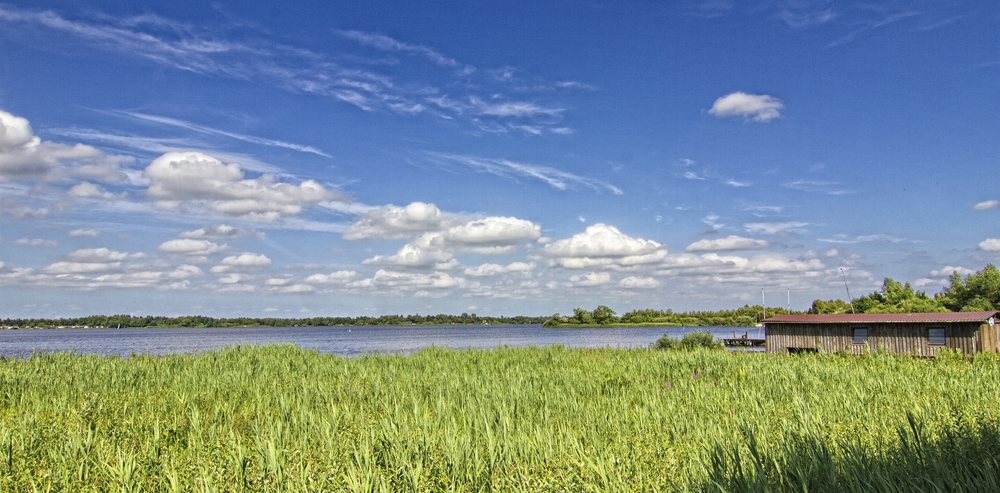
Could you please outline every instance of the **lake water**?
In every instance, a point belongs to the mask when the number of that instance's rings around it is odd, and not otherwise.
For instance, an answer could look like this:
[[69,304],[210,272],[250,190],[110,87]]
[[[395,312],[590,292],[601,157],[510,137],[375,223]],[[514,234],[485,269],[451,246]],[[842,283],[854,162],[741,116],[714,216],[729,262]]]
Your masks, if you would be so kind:
[[23,357],[35,352],[73,351],[84,354],[114,355],[191,353],[238,345],[289,344],[343,356],[356,356],[368,353],[411,353],[428,347],[469,348],[491,349],[503,346],[514,347],[560,345],[568,347],[645,347],[667,333],[678,338],[692,331],[708,331],[720,339],[749,331],[749,338],[764,338],[763,329],[736,327],[692,327],[548,329],[538,325],[499,325],[449,326],[413,326],[242,328],[165,328],[0,330],[0,355],[7,357]]

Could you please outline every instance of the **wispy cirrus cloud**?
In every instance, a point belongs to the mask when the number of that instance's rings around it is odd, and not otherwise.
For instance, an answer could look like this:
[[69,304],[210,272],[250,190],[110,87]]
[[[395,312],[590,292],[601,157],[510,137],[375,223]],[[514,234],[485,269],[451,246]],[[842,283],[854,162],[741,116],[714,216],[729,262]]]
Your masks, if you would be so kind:
[[403,42],[382,34],[376,33],[371,33],[355,30],[336,30],[335,32],[346,38],[353,40],[363,45],[386,51],[391,51],[406,52],[420,55],[439,65],[446,66],[459,66],[458,61],[443,55],[430,47]]
[[813,193],[823,193],[831,195],[843,195],[857,192],[844,188],[839,182],[801,179],[790,182],[784,183],[781,185],[790,189]]
[[908,241],[908,240],[891,236],[892,235],[883,234],[863,235],[851,237],[843,234],[833,235],[833,238],[819,238],[818,241],[836,244],[853,244],[871,242],[880,242],[899,243]]
[[[552,128],[552,134],[566,133],[566,125],[556,125],[565,110],[557,105],[523,100],[510,92],[510,79],[497,79],[483,73],[477,86],[431,83],[421,79],[442,76],[397,69],[392,76],[380,73],[369,64],[343,53],[325,53],[269,41],[266,32],[245,33],[247,27],[193,25],[155,16],[123,17],[84,15],[71,18],[51,10],[34,10],[0,6],[0,27],[44,33],[47,44],[63,42],[67,36],[83,45],[137,57],[174,69],[209,76],[243,80],[271,85],[290,92],[311,94],[335,99],[367,111],[384,111],[403,116],[430,114],[449,119],[460,117],[476,125],[478,119],[487,119],[505,129],[507,120],[529,121],[532,126]],[[409,53],[423,57],[450,71],[443,76],[464,80],[477,70],[468,66],[456,73],[449,70],[462,64],[430,47],[398,40],[382,34],[345,30],[336,32],[342,37],[379,50]],[[307,146],[220,130],[180,121],[169,122],[160,117],[161,124],[172,124],[200,132],[226,136],[263,145],[271,145],[324,155],[323,151]],[[545,90],[591,86],[574,82],[558,82],[532,85]]]
[[213,128],[177,119],[167,117],[131,112],[124,111],[120,113],[137,119],[158,124],[182,128],[204,134],[219,135],[254,144],[284,148],[306,153],[311,153],[326,157],[332,157],[320,149],[311,146],[298,144],[237,133],[227,131]]
[[551,167],[517,162],[504,159],[489,158],[434,152],[429,152],[424,153],[434,163],[447,168],[451,168],[458,165],[480,172],[508,178],[527,178],[539,180],[559,190],[564,190],[577,186],[584,186],[598,191],[606,190],[618,195],[624,194],[621,189],[607,182],[591,178],[580,176]]

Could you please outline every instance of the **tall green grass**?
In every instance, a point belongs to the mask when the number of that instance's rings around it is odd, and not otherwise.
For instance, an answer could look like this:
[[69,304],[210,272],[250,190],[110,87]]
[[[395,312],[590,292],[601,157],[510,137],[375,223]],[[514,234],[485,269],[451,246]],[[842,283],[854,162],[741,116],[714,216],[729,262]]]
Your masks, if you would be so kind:
[[815,491],[981,491],[999,483],[1000,360],[994,354],[926,360],[891,356],[771,356],[700,350],[679,352],[641,350],[534,348],[456,351],[432,348],[410,356],[370,356],[348,359],[285,346],[237,347],[198,355],[105,357],[56,354],[0,361],[0,491]]

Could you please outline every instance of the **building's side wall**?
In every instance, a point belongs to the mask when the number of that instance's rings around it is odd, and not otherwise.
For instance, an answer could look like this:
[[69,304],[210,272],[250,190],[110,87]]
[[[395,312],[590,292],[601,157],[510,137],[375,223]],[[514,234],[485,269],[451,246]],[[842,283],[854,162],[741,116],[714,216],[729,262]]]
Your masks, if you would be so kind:
[[979,332],[980,350],[984,352],[996,352],[1000,351],[1000,324],[996,324],[992,327],[988,323],[984,323],[979,328]]
[[[765,333],[767,351],[773,353],[787,353],[789,348],[814,348],[826,352],[844,351],[854,354],[861,354],[867,351],[881,349],[888,352],[932,356],[945,349],[959,349],[966,354],[985,350],[988,344],[978,323],[903,323],[879,324],[824,324],[792,323],[767,323]],[[946,331],[946,345],[929,345],[926,330],[932,327],[944,327]],[[854,327],[866,327],[870,330],[867,344],[853,344],[853,331]],[[996,347],[995,337],[992,346]]]

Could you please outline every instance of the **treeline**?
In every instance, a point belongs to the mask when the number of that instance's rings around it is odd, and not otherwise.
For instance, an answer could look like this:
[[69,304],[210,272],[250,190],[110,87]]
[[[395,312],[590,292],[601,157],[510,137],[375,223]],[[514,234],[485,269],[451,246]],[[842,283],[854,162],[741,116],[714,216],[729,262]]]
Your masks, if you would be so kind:
[[273,327],[310,326],[372,326],[477,324],[542,324],[547,317],[513,316],[479,316],[475,314],[463,313],[459,315],[438,314],[434,315],[386,315],[375,317],[319,317],[295,319],[291,318],[215,318],[203,316],[166,317],[162,316],[101,315],[73,318],[47,319],[3,319],[0,323],[4,327],[33,328],[82,327],[132,328],[179,327]]
[[654,325],[683,326],[753,326],[763,320],[764,315],[771,316],[793,313],[801,313],[778,307],[764,307],[760,305],[748,305],[732,310],[675,312],[671,309],[663,310],[648,309],[634,310],[619,316],[609,307],[602,305],[591,311],[579,308],[574,309],[573,315],[563,315],[556,313],[543,323],[547,327],[572,326]]
[[909,282],[901,283],[890,278],[885,279],[881,289],[848,302],[843,300],[815,300],[808,313],[820,314],[851,313],[878,313],[908,313],[976,311],[1000,310],[1000,272],[994,264],[989,264],[983,269],[963,277],[958,272],[953,272],[949,279],[949,285],[940,292],[932,296],[923,291],[917,291]]

